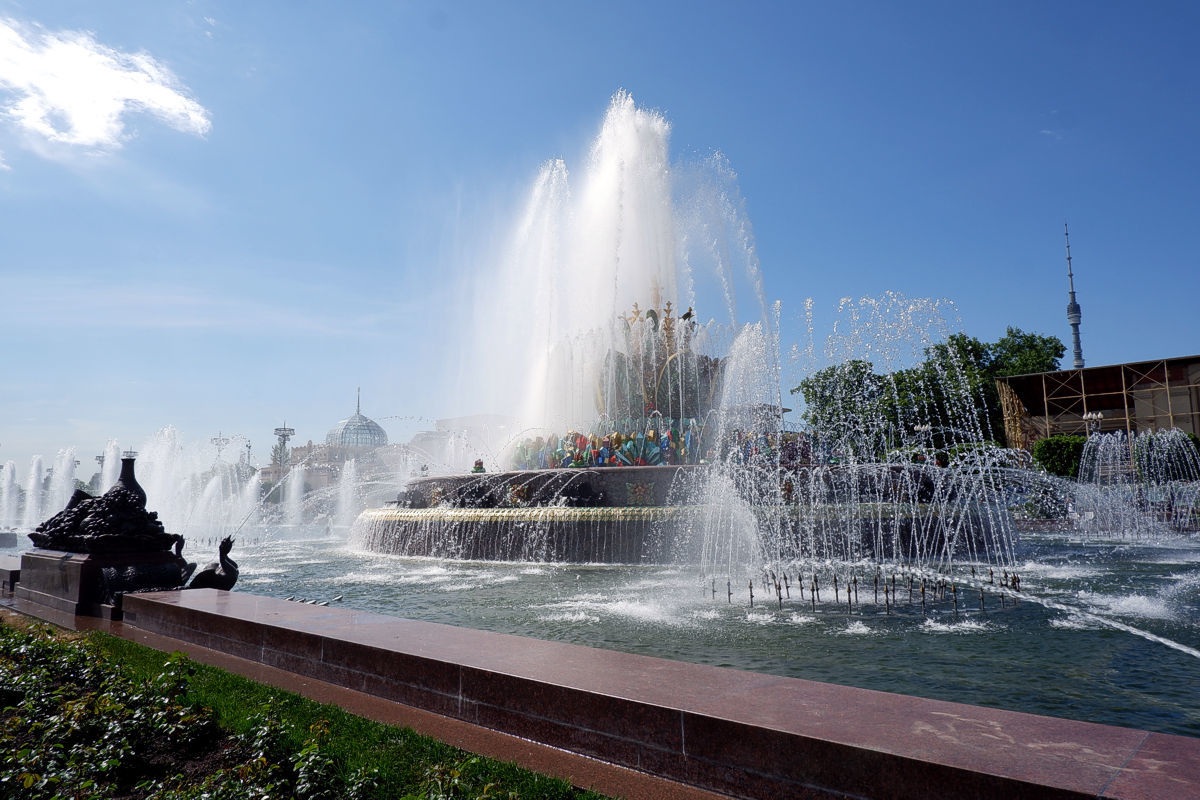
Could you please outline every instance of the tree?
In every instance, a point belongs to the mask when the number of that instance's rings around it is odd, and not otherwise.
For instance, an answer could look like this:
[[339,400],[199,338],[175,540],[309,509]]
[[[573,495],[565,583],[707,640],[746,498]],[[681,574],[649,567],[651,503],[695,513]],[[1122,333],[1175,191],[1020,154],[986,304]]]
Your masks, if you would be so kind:
[[966,441],[1006,441],[996,381],[998,377],[1056,370],[1066,348],[1057,337],[1025,332],[1009,326],[1004,337],[991,344],[962,333],[951,334],[946,341],[926,347],[924,360],[916,366],[881,376],[874,373],[871,361],[853,360],[818,371],[790,391],[803,394],[806,405],[804,419],[823,439],[840,441],[843,448],[872,448],[876,453],[891,446],[917,425],[928,426],[930,444],[943,449]]
[[924,362],[909,371],[898,384],[913,397],[908,403],[918,411],[914,420],[931,426],[933,443],[939,447],[949,447],[958,442],[993,438],[993,428],[988,410],[998,405],[994,383],[989,374],[990,346],[974,337],[959,333],[951,335],[946,341],[926,348]]
[[806,406],[803,419],[819,435],[822,445],[845,455],[868,456],[881,452],[888,437],[889,416],[886,412],[887,400],[885,379],[875,374],[871,361],[851,360],[815,372],[790,391],[802,394]]
[[998,377],[1057,371],[1066,349],[1064,343],[1056,336],[1044,336],[1034,333],[1027,333],[1018,328],[1007,327],[1006,335],[990,346],[990,372],[993,378]]
[[281,472],[286,469],[290,458],[290,452],[286,445],[282,443],[278,443],[272,447],[271,454],[271,461],[272,465],[278,467]]

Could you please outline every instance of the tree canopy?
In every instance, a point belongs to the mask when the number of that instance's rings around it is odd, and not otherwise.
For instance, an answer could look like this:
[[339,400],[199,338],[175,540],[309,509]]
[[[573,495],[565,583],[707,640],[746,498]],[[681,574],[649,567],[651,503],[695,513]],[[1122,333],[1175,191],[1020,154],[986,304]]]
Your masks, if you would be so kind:
[[997,377],[1057,370],[1066,348],[1060,339],[1009,327],[1002,338],[990,344],[962,333],[951,334],[946,341],[926,347],[924,361],[910,368],[879,376],[870,361],[852,360],[822,369],[802,381],[790,392],[803,395],[806,406],[803,419],[822,438],[859,451],[866,448],[878,454],[906,439],[918,424],[929,431],[929,442],[938,447],[979,440],[1004,441],[1004,432],[996,381]]

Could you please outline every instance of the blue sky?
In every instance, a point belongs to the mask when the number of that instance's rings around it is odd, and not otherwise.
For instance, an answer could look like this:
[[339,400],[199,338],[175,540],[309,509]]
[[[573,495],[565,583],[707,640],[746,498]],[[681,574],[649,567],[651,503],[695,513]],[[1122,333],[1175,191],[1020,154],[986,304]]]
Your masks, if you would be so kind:
[[363,392],[363,409],[398,439],[440,415],[487,411],[487,389],[450,390],[441,378],[460,359],[461,299],[476,279],[480,253],[512,222],[542,161],[582,158],[613,93],[622,88],[670,120],[672,154],[722,152],[737,172],[770,297],[795,317],[811,296],[816,315],[831,313],[841,298],[897,293],[953,300],[966,333],[994,341],[1011,325],[1068,339],[1062,226],[1068,220],[1089,365],[1199,353],[1194,324],[1200,268],[1195,34],[1200,10],[1194,3],[950,2],[740,3],[228,2],[0,0],[0,382],[0,462],[15,460],[21,479],[31,456],[74,445],[89,460],[111,436],[132,447],[166,424],[199,441],[220,431],[247,436],[265,460],[273,428],[287,421],[302,440],[319,440]]

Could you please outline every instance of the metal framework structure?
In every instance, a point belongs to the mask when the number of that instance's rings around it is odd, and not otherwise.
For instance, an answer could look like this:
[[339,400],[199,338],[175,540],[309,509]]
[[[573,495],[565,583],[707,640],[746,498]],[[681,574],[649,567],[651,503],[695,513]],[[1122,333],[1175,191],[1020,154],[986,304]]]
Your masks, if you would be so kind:
[[1009,446],[1028,450],[1039,439],[1058,434],[1086,435],[1091,429],[1103,432],[1123,430],[1131,435],[1139,431],[1173,428],[1200,435],[1200,355],[999,378],[997,383]]

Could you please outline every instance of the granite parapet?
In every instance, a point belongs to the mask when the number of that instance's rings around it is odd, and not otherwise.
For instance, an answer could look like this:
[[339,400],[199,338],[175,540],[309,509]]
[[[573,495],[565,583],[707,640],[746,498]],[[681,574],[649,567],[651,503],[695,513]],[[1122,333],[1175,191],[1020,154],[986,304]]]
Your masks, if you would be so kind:
[[570,751],[733,797],[819,797],[924,798],[929,796],[1107,798],[1200,797],[1200,739],[1060,719],[642,656],[215,590],[127,595],[124,624]]

